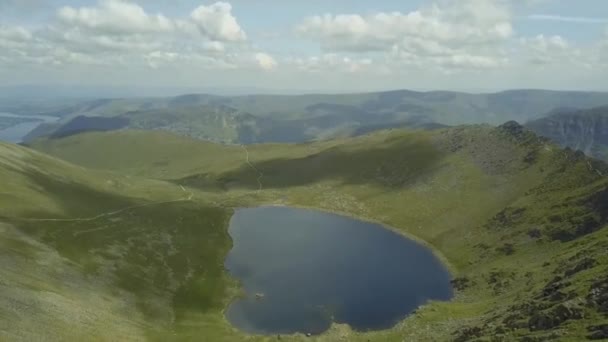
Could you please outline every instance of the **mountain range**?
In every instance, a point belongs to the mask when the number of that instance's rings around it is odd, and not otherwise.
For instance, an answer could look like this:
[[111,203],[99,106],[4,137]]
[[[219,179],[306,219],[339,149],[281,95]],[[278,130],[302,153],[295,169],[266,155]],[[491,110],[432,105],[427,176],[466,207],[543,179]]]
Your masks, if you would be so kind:
[[44,114],[61,116],[62,120],[58,123],[44,125],[29,135],[27,141],[42,136],[61,136],[85,131],[129,129],[164,130],[196,138],[225,143],[245,144],[271,142],[286,142],[293,143],[358,135],[382,129],[403,127],[419,129],[433,129],[446,126],[483,123],[498,124],[511,120],[525,122],[543,117],[547,112],[566,106],[585,109],[608,104],[608,97],[606,93],[533,90],[517,90],[485,94],[473,94],[443,91],[425,92],[401,90],[377,93],[325,95],[271,95],[223,96],[194,94],[167,98],[100,99],[84,101],[67,101],[63,107],[55,102],[49,111],[43,104],[20,103],[0,106],[0,110],[21,114]]

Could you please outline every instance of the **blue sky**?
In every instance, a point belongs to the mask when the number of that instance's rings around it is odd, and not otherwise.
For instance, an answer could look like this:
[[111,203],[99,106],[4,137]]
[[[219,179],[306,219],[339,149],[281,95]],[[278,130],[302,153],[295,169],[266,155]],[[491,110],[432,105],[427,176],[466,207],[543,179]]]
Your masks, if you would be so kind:
[[419,89],[492,90],[521,88],[581,89],[608,90],[608,0],[561,1],[557,0],[333,0],[288,1],[284,0],[235,0],[222,2],[186,0],[165,1],[147,0],[0,0],[0,85],[32,84],[103,85],[155,85],[196,88],[243,87],[289,91],[306,90],[337,92],[403,88]]

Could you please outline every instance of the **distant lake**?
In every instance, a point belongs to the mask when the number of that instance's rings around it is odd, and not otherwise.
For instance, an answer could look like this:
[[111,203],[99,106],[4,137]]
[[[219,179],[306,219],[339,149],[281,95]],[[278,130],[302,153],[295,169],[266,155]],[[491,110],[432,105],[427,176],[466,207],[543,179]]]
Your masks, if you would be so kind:
[[226,317],[235,326],[244,332],[258,334],[321,333],[329,328],[332,322],[349,324],[353,329],[360,331],[386,329],[392,327],[418,307],[431,300],[449,300],[453,295],[449,272],[429,249],[379,225],[350,218],[318,211],[281,207],[262,207],[237,210],[231,220],[229,229],[234,245],[224,263],[230,274],[242,283],[246,296],[235,300],[227,310]]
[[24,137],[33,130],[43,123],[50,123],[59,120],[59,118],[50,116],[32,116],[16,115],[8,113],[0,113],[0,117],[4,117],[25,118],[38,119],[35,121],[30,121],[15,125],[2,130],[0,130],[0,141],[5,141],[14,143],[18,143],[22,142]]

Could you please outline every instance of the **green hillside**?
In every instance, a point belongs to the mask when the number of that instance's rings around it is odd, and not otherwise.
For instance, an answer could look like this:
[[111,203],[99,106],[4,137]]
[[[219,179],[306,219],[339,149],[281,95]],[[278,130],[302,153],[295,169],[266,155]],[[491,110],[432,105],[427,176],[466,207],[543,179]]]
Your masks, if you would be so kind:
[[[83,256],[94,255],[82,270],[103,278],[108,270],[96,257],[129,261],[127,276],[115,285],[144,302],[135,307],[140,318],[155,327],[145,336],[159,339],[202,338],[233,340],[239,335],[222,319],[221,311],[233,288],[220,267],[229,245],[225,224],[231,207],[275,204],[315,208],[384,223],[397,231],[426,243],[446,262],[455,278],[456,298],[448,303],[428,303],[391,330],[365,333],[351,331],[347,326],[336,326],[320,337],[282,336],[281,340],[300,339],[365,341],[492,340],[546,340],[577,341],[602,334],[598,325],[607,323],[608,307],[608,228],[608,167],[571,150],[562,150],[511,122],[497,128],[486,126],[465,126],[432,131],[383,130],[365,136],[310,143],[222,146],[160,132],[127,131],[82,134],[59,139],[35,141],[32,148],[99,171],[84,172],[91,177],[106,174],[135,183],[150,182],[159,188],[142,187],[159,198],[180,199],[181,186],[194,197],[189,201],[167,204],[166,213],[148,206],[115,223],[109,219],[106,224],[121,230],[119,235],[96,225],[91,229],[75,223],[57,233],[45,226],[12,219],[13,225],[74,260],[87,260]],[[129,275],[162,273],[163,267],[140,264],[150,247],[167,228],[162,225],[178,216],[187,218],[175,233],[185,237],[196,234],[212,247],[195,259],[202,264],[214,263],[216,271],[204,279],[212,283],[191,283],[185,298],[163,275],[145,277],[155,282],[130,279]],[[130,240],[139,241],[131,254],[113,244]],[[174,306],[148,304],[150,298],[172,298]],[[80,230],[94,230],[95,238],[78,240]],[[193,233],[191,222],[207,222],[196,226],[215,227]],[[187,306],[194,297],[206,305]],[[127,195],[129,202],[138,191],[126,191]],[[179,283],[181,270],[171,270]],[[191,254],[187,244],[177,249]],[[259,339],[279,340],[275,335]],[[120,279],[126,273],[114,270]],[[77,251],[70,250],[77,240]],[[175,267],[183,267],[184,263],[176,262]]]
[[230,216],[230,210],[211,205],[195,192],[164,182],[84,169],[22,147],[0,143],[0,247],[0,273],[2,277],[0,284],[0,340],[52,340],[71,341],[94,340],[143,340],[166,335],[193,317],[202,326],[218,326],[209,336],[224,331],[225,340],[234,340],[235,336],[223,320],[221,312],[234,292],[234,283],[223,273],[223,260],[231,245],[225,226]]

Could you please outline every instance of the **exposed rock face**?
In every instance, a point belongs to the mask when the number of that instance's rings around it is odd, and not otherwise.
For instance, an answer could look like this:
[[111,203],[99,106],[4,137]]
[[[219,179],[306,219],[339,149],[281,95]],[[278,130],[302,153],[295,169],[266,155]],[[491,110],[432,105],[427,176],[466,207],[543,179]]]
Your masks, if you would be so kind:
[[475,284],[475,282],[472,282],[469,278],[465,277],[459,277],[452,280],[451,281],[452,286],[457,290],[460,291],[464,290],[471,286]]
[[522,125],[515,121],[509,121],[499,126],[500,129],[506,133],[507,133],[515,137],[521,136],[524,132],[524,128]]
[[608,317],[608,276],[603,279],[599,280],[592,284],[589,290],[589,294],[587,296],[587,302],[590,306],[595,307],[598,311],[602,313]]
[[552,329],[569,320],[580,319],[584,317],[584,310],[577,305],[573,303],[566,302],[561,304],[556,305],[552,309],[545,312],[537,312],[529,319],[528,326],[531,331]]
[[572,268],[565,271],[565,276],[568,277],[585,270],[592,268],[596,265],[597,265],[597,260],[596,260],[592,258],[586,257],[579,262]]
[[602,324],[604,325],[591,326],[586,329],[589,331],[589,335],[586,337],[591,340],[603,340],[608,339],[608,324]]
[[587,155],[602,159],[608,160],[608,107],[599,107],[594,109],[584,110],[568,110],[560,111],[549,116],[541,119],[529,122],[526,126],[538,134],[546,137],[564,146],[583,151]]
[[457,334],[454,339],[455,342],[464,342],[473,340],[483,335],[483,329],[479,327],[466,327],[458,331]]
[[546,285],[543,289],[541,294],[536,298],[541,299],[546,299],[552,302],[560,301],[564,300],[570,296],[564,292],[563,293],[563,289],[571,285],[571,283],[567,281],[564,281],[562,277],[557,276]]
[[[601,190],[584,198],[564,204],[564,206],[580,207],[583,210],[577,215],[571,214],[567,215],[559,214],[549,216],[550,226],[548,233],[549,237],[554,240],[564,241],[571,241],[594,232],[604,227],[608,224],[608,187]],[[585,268],[585,265],[580,265],[581,270]],[[572,270],[575,274],[578,270]],[[604,163],[599,160],[598,163]],[[591,264],[586,267],[592,267]]]

